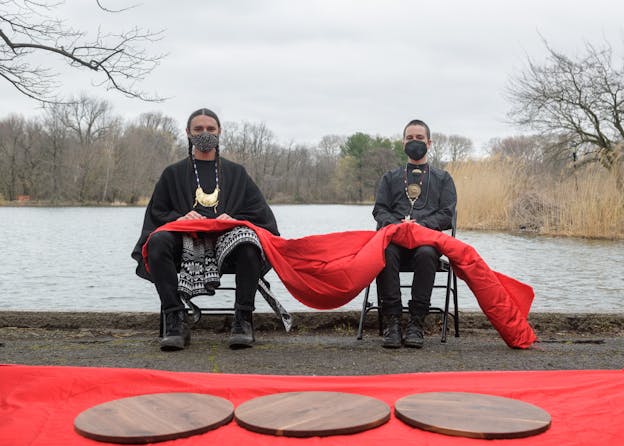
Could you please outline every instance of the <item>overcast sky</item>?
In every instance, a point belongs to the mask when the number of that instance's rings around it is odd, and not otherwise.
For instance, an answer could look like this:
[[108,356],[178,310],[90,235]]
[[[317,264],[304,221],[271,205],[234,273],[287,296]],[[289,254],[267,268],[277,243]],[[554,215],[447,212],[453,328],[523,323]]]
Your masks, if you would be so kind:
[[[479,147],[490,139],[521,133],[504,122],[509,106],[504,92],[511,74],[526,67],[527,59],[543,60],[546,52],[540,34],[554,48],[572,56],[581,52],[586,41],[599,45],[610,42],[621,65],[624,36],[624,3],[620,0],[583,2],[575,0],[474,1],[340,0],[256,0],[190,1],[145,0],[126,13],[107,14],[97,9],[95,0],[68,0],[60,12],[74,28],[116,30],[136,25],[165,31],[163,39],[148,51],[170,54],[143,84],[143,89],[171,99],[159,104],[126,99],[121,94],[91,87],[92,74],[80,76],[65,69],[63,73],[66,93],[84,93],[110,101],[116,113],[130,120],[147,111],[160,111],[183,124],[191,111],[204,106],[215,110],[223,121],[264,122],[282,142],[314,143],[327,134],[349,135],[358,131],[390,137],[399,134],[407,120],[418,118],[427,121],[434,132],[467,136]],[[17,93],[11,85],[0,80],[0,118],[14,112],[30,117],[37,114],[37,103]],[[103,4],[112,9],[134,4],[134,0],[103,0]]]

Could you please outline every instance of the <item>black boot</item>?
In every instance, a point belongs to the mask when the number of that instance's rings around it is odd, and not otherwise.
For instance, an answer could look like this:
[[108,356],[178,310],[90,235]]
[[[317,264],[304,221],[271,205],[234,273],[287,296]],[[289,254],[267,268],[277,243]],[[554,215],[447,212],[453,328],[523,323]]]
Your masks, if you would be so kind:
[[408,303],[410,314],[406,329],[405,344],[406,347],[417,348],[422,348],[424,343],[424,322],[428,309],[414,304],[412,300]]
[[163,333],[160,342],[160,349],[164,351],[170,351],[183,349],[190,344],[190,329],[187,320],[187,314],[184,308],[177,307],[175,308],[163,311],[161,315],[162,319],[162,325]]
[[401,315],[389,315],[384,317],[383,344],[381,345],[385,348],[400,348],[402,339],[401,328]]
[[421,321],[414,318],[410,317],[408,321],[406,329],[405,344],[406,347],[418,348],[422,348],[424,343],[424,336],[423,325]]
[[232,325],[229,343],[229,347],[232,349],[238,349],[252,347],[255,340],[253,325],[252,311],[248,311],[236,310]]

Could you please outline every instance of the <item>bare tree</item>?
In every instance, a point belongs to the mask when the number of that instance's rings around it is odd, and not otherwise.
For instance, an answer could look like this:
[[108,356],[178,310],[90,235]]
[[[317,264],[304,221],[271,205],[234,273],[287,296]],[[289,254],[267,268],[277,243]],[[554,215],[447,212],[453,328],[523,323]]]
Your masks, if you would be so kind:
[[24,193],[19,186],[18,181],[23,164],[22,157],[22,141],[24,137],[26,122],[22,116],[12,115],[0,121],[0,194],[6,199],[11,200],[15,200],[18,194]]
[[453,162],[466,160],[472,152],[474,147],[472,140],[466,137],[459,135],[447,135],[440,133],[433,133],[432,138],[432,145],[427,155],[428,162],[437,167],[441,167],[445,160]]
[[323,203],[336,202],[335,181],[328,180],[335,177],[340,153],[341,147],[346,141],[346,136],[336,135],[325,135],[320,140],[317,147],[313,152],[315,160],[313,188],[315,192],[315,201]]
[[[68,63],[70,67],[88,69],[102,74],[96,84],[110,90],[117,90],[126,96],[157,102],[160,98],[146,93],[138,88],[137,84],[145,78],[157,66],[165,55],[149,55],[143,47],[161,39],[162,31],[154,32],[135,27],[120,34],[110,34],[99,30],[95,36],[91,36],[85,31],[77,30],[66,24],[64,20],[52,15],[61,2],[48,3],[25,0],[0,0],[0,77],[12,84],[16,89],[25,95],[42,102],[60,102],[57,93],[59,72],[39,65],[42,55],[47,54],[57,55]],[[95,3],[100,9],[109,13],[124,12],[107,10],[99,0]]]
[[48,183],[50,188],[49,190],[51,201],[56,202],[63,201],[67,198],[66,194],[67,190],[65,186],[67,179],[73,177],[68,170],[69,161],[67,155],[68,151],[67,149],[71,144],[71,136],[69,131],[61,121],[59,116],[48,109],[43,119],[44,125],[48,140],[48,155],[43,161],[45,165],[45,170],[50,179]]
[[73,141],[66,149],[72,154],[70,167],[73,174],[73,198],[79,201],[102,201],[106,199],[113,166],[115,141],[120,131],[120,122],[118,118],[111,116],[112,112],[110,103],[92,98],[83,95],[67,104],[54,104],[46,108],[51,116],[66,128]]
[[365,158],[366,168],[364,171],[364,176],[363,183],[369,196],[364,199],[373,200],[378,186],[384,174],[390,170],[396,168],[400,161],[398,158],[394,149],[388,145],[379,145],[372,150],[366,153]]
[[294,201],[299,203],[315,201],[317,198],[312,187],[313,179],[311,153],[307,147],[299,145],[293,145],[287,149],[287,165],[284,172],[285,180],[288,192]]
[[318,144],[318,148],[323,155],[330,157],[337,157],[340,153],[341,147],[346,141],[347,137],[342,135],[326,135],[321,138]]
[[275,142],[275,137],[272,131],[263,123],[256,123],[244,122],[240,124],[228,122],[223,125],[223,133],[221,137],[221,145],[225,156],[242,164],[246,167],[250,175],[262,190],[264,186],[264,180],[274,168],[274,163],[275,155],[279,150],[278,146]]
[[351,155],[344,155],[339,158],[337,166],[335,170],[335,175],[333,179],[333,183],[335,191],[335,196],[337,201],[350,203],[361,202],[360,195],[359,179],[357,175],[358,169],[358,162],[355,156]]
[[597,162],[615,173],[619,189],[624,190],[624,176],[622,172],[622,147],[624,140],[624,65],[616,67],[613,62],[613,55],[611,47],[599,48],[586,43],[584,55],[573,59],[553,49],[544,41],[549,57],[543,66],[530,60],[527,70],[511,78],[508,89],[509,95],[514,104],[509,116],[514,123],[547,134],[556,134],[566,145],[572,158],[581,162]]
[[180,132],[173,119],[158,113],[147,113],[142,115],[133,123],[125,128],[119,140],[113,181],[111,183],[114,187],[111,198],[136,204],[141,198],[149,196],[163,169],[169,164],[186,156],[186,141],[179,138]]
[[183,143],[179,138],[180,132],[178,125],[174,119],[159,112],[148,112],[140,115],[136,125],[151,132],[153,138],[157,138],[154,142],[156,146],[162,150],[168,149],[168,152],[157,151],[157,155],[168,163],[172,162],[186,154],[186,150],[183,151],[179,149]]
[[459,135],[450,135],[448,139],[448,146],[449,160],[453,162],[466,160],[472,152],[474,147],[472,140],[466,137]]

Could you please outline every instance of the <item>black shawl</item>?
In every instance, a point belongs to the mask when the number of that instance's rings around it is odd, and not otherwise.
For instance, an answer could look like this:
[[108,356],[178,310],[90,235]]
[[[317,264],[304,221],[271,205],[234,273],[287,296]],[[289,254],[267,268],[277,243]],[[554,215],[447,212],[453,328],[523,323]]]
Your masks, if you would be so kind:
[[[146,271],[141,254],[141,249],[151,232],[164,224],[175,220],[192,210],[197,186],[194,171],[190,159],[186,158],[165,168],[155,187],[151,198],[147,206],[140,237],[132,252],[132,256],[138,263],[136,274],[145,279],[151,280],[150,274]],[[262,194],[243,166],[220,157],[219,194],[218,214],[226,213],[235,219],[249,221],[255,225],[266,229],[275,235],[279,235],[276,221],[273,213]]]

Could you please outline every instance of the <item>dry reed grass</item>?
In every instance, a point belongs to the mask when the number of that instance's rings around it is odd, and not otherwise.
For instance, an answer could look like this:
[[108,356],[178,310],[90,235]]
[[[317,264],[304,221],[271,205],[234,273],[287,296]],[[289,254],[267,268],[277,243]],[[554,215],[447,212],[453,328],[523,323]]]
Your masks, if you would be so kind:
[[557,177],[542,173],[534,173],[520,162],[497,158],[488,158],[481,160],[455,163],[446,167],[454,178],[458,193],[458,227],[466,229],[477,229],[536,232],[542,234],[593,238],[624,239],[624,196],[617,188],[614,175],[597,165],[584,167]]

